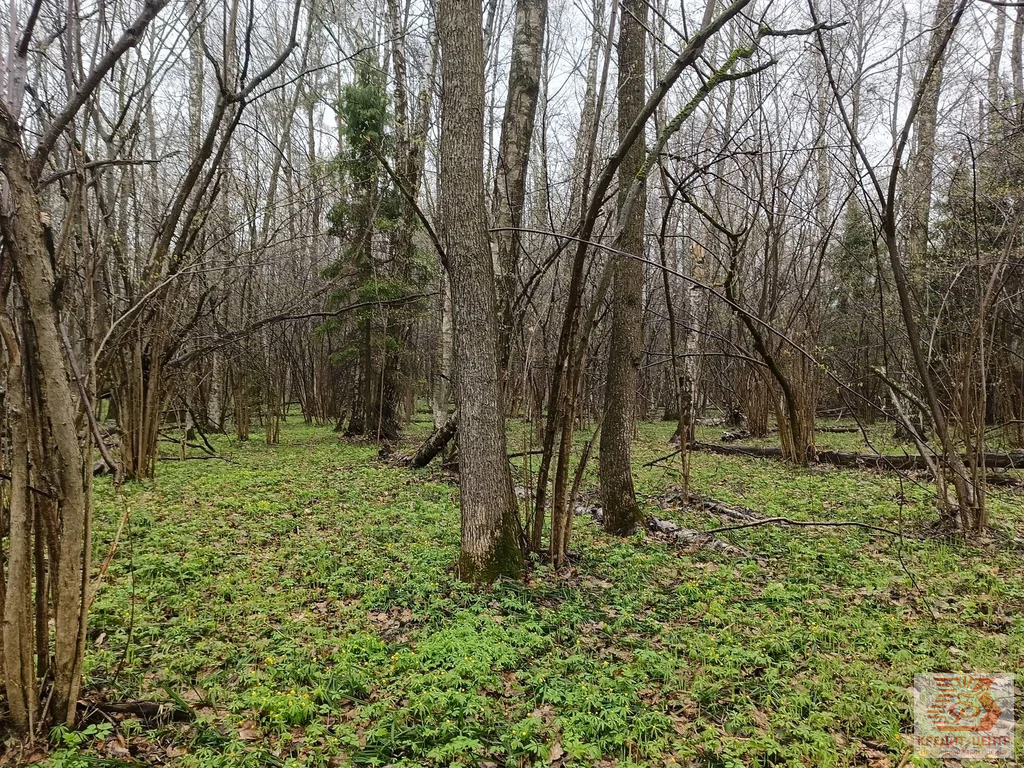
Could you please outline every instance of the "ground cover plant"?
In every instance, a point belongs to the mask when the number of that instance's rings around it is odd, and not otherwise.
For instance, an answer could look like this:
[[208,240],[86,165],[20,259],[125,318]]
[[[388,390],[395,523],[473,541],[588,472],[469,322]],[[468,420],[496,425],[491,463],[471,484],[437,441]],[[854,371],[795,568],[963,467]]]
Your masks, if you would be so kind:
[[[218,440],[221,459],[164,462],[157,480],[125,486],[120,494],[104,483],[97,488],[97,553],[103,555],[128,505],[132,514],[92,613],[85,673],[85,697],[93,702],[147,699],[167,704],[161,716],[98,715],[84,731],[53,730],[47,765],[300,766],[531,766],[892,766],[913,764],[905,737],[912,729],[909,688],[914,672],[965,669],[1015,671],[1024,670],[1024,563],[1006,546],[971,547],[917,536],[932,513],[928,486],[885,474],[824,468],[795,469],[780,462],[695,454],[692,485],[703,494],[799,520],[856,520],[896,528],[902,507],[903,542],[859,529],[762,527],[722,534],[756,557],[740,559],[674,547],[640,533],[625,539],[607,535],[587,517],[577,517],[571,567],[557,575],[535,562],[524,578],[475,589],[456,579],[459,521],[456,486],[439,468],[417,473],[378,461],[373,444],[344,440],[330,430],[288,423],[278,446]],[[655,500],[677,482],[673,470],[647,466],[636,474],[645,509],[695,528],[714,528],[722,520],[695,509],[663,509]],[[672,425],[641,424],[636,452],[639,463],[665,453]],[[1019,498],[1006,490],[996,501],[999,519],[1019,536],[1024,524]]]

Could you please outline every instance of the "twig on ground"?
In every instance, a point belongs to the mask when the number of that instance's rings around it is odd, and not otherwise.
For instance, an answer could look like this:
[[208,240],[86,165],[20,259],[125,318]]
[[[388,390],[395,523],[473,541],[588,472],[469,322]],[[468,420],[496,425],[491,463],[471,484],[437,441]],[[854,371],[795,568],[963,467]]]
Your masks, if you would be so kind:
[[167,456],[159,457],[159,461],[176,461],[199,460],[208,460],[212,459],[226,461],[224,462],[235,464],[233,460],[223,456],[217,455],[203,455],[201,456],[171,457]]
[[667,455],[661,457],[645,463],[642,467],[649,467],[672,458],[679,454],[682,449],[680,448]]

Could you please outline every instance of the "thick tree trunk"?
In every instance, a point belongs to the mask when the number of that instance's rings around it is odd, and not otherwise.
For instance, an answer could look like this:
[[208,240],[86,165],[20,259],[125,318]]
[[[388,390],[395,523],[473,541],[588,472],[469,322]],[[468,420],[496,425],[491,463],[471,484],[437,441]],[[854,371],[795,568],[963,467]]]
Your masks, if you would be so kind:
[[[376,441],[392,443],[398,440],[400,432],[398,413],[401,398],[402,352],[389,352],[385,350],[380,377],[378,396],[378,405],[374,417],[373,437]],[[398,342],[403,345],[407,340]]]
[[498,364],[498,320],[494,274],[486,228],[483,167],[484,66],[481,4],[473,0],[440,0],[438,25],[442,54],[441,135],[439,179],[443,243],[451,271],[455,350],[455,388],[459,417],[460,478],[462,521],[460,576],[466,581],[489,582],[500,576],[520,574],[523,564],[517,508],[508,461]]
[[[376,418],[374,403],[375,379],[373,375],[372,319],[368,313],[360,322],[359,332],[360,356],[360,374],[359,385],[355,401],[352,408],[352,414],[346,434],[350,436],[360,436],[372,431]],[[367,275],[363,279],[370,279]]]

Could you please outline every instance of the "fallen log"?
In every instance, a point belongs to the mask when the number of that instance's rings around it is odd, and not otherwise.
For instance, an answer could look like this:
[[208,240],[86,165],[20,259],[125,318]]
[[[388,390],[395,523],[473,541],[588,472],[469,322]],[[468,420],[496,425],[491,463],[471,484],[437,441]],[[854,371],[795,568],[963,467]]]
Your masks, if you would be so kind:
[[[855,426],[815,426],[814,431],[817,433],[840,434],[851,434],[861,432],[860,428]],[[740,430],[726,431],[722,433],[721,440],[723,443],[734,442],[752,437],[751,432],[741,429]],[[765,436],[779,433],[777,429],[773,429],[768,431]]]
[[680,488],[673,488],[658,498],[658,505],[665,509],[674,509],[685,506],[698,506],[709,512],[742,522],[761,519],[760,515],[752,510],[740,507],[727,505],[723,502],[699,494],[691,490],[684,491]]
[[[838,451],[818,451],[813,458],[813,462],[838,466],[899,470],[928,470],[928,464],[923,456],[906,454],[900,455],[866,454]],[[735,446],[695,441],[690,444],[690,449],[725,455],[765,458],[783,459],[781,448],[747,446]],[[1024,469],[1024,451],[1010,453],[985,453],[985,466],[989,469]],[[968,458],[962,455],[962,460],[967,464]]]
[[433,459],[445,449],[457,432],[458,420],[458,410],[455,410],[439,428],[435,429],[432,433],[420,446],[412,458],[405,459],[402,463],[409,467],[418,468],[426,467]]

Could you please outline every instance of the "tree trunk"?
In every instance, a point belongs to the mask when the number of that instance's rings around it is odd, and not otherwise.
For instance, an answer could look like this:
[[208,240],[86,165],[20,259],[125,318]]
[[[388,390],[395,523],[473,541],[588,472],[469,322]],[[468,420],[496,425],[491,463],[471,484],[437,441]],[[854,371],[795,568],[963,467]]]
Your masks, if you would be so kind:
[[441,137],[439,175],[442,241],[450,264],[455,346],[455,389],[459,415],[460,476],[462,528],[459,568],[462,580],[487,583],[502,575],[518,576],[523,566],[518,516],[507,454],[498,364],[498,320],[494,275],[486,227],[483,167],[484,66],[481,4],[473,0],[440,0],[438,22],[442,57]]
[[944,39],[943,35],[953,10],[953,0],[938,0],[934,15],[934,25],[929,46],[928,61],[936,60],[936,65],[930,78],[926,84],[915,124],[915,148],[903,186],[908,217],[907,244],[908,268],[912,291],[919,292],[917,298],[926,304],[927,278],[927,255],[929,231],[929,217],[933,184],[933,168],[936,150],[936,129],[945,60],[943,56],[937,55],[936,47]]
[[[613,270],[612,322],[599,461],[599,475],[605,526],[608,531],[622,535],[632,534],[643,519],[636,500],[632,472],[631,447],[636,409],[637,375],[641,349],[641,326],[643,265],[635,259],[615,256]],[[640,116],[645,100],[645,81],[647,4],[641,0],[624,0],[618,47],[618,128],[620,140],[624,140],[633,122]],[[619,246],[623,251],[644,257],[644,224],[646,213],[646,185],[642,185],[627,221],[623,223]],[[625,156],[619,168],[619,206],[626,206],[631,186],[640,173],[645,160],[645,143],[640,136]]]
[[[519,228],[522,222],[527,170],[539,93],[543,46],[547,12],[547,0],[517,0],[508,90],[502,124],[493,194],[493,227],[498,228]],[[517,324],[513,307],[518,289],[519,254],[521,237],[519,232],[496,232],[499,303],[501,314],[500,334],[502,362],[506,364],[511,351],[512,333]]]
[[7,350],[8,359],[6,408],[10,431],[11,453],[9,512],[9,542],[3,614],[2,660],[7,702],[12,722],[19,732],[30,734],[38,707],[38,695],[33,667],[32,586],[31,576],[32,538],[31,505],[29,495],[29,449],[25,426],[27,415],[22,359],[12,324],[6,316],[0,316],[0,332]]
[[449,419],[448,408],[451,391],[451,356],[453,347],[451,293],[447,276],[442,273],[438,278],[439,289],[437,304],[438,323],[436,344],[433,350],[431,365],[431,406],[435,431],[440,430]]
[[[39,425],[45,435],[45,453],[52,458],[59,500],[58,515],[60,534],[55,592],[55,620],[54,711],[57,721],[73,725],[81,680],[82,650],[86,617],[85,591],[91,547],[90,528],[91,503],[86,477],[86,456],[76,431],[77,413],[71,382],[64,360],[55,290],[55,276],[42,225],[42,213],[33,183],[34,173],[22,148],[20,131],[4,104],[0,103],[0,157],[8,184],[9,203],[0,215],[0,226],[6,251],[12,260],[34,343],[32,350],[36,357],[32,366],[41,395]],[[22,423],[28,431],[29,413],[24,413]],[[28,513],[25,524],[30,525],[32,516]]]
[[1013,93],[1014,119],[1020,122],[1022,109],[1024,109],[1024,54],[1022,54],[1022,41],[1024,41],[1024,7],[1017,7],[1012,34],[1010,55],[1011,65],[1011,76]]

